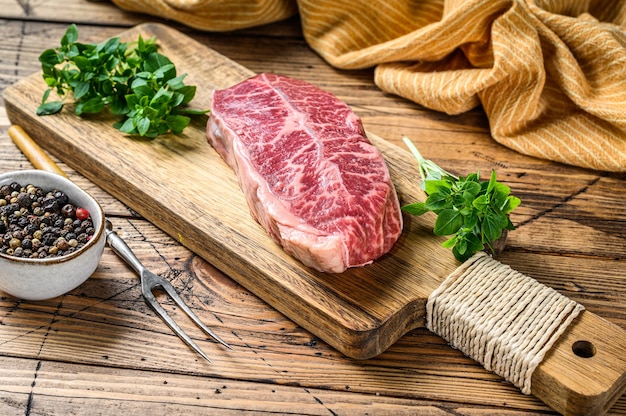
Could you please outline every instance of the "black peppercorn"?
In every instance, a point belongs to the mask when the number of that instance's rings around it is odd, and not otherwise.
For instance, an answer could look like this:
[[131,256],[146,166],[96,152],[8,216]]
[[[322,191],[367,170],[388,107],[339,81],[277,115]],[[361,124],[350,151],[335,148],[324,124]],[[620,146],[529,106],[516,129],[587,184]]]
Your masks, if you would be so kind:
[[21,192],[18,196],[17,198],[17,202],[20,207],[24,207],[25,208],[30,206],[31,204],[31,195],[25,192]]
[[55,198],[51,196],[44,198],[42,206],[43,206],[44,211],[48,212],[52,212],[59,209],[58,208],[59,204]]
[[27,249],[32,249],[32,240],[29,238],[24,238],[22,241],[22,248]]
[[42,241],[44,245],[48,245],[49,246],[53,245],[57,237],[51,232],[47,232],[49,233],[44,233],[44,234],[41,241]]
[[63,192],[58,190],[54,192],[53,195],[57,202],[59,206],[63,206],[67,204],[68,202],[68,198],[66,194]]
[[24,228],[28,226],[29,224],[29,220],[27,217],[23,216],[21,216],[18,221],[17,224],[19,227]]
[[74,217],[76,212],[76,208],[71,204],[65,204],[62,209],[61,211],[64,216],[68,218],[72,218]]
[[32,236],[35,231],[39,229],[38,222],[37,224],[33,223],[28,223],[24,228],[24,230],[27,234]]

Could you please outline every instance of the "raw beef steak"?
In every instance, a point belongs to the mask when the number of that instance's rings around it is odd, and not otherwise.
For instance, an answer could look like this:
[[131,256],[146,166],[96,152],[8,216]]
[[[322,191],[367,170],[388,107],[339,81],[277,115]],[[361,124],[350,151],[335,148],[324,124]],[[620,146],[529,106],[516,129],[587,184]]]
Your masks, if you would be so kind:
[[398,199],[382,156],[366,137],[360,120],[347,105],[329,93],[303,81],[272,74],[260,74],[227,89],[214,91],[207,134],[210,143],[238,175],[240,187],[244,192],[252,215],[285,250],[306,265],[321,271],[340,273],[349,267],[366,265],[389,251],[401,233],[402,220]]

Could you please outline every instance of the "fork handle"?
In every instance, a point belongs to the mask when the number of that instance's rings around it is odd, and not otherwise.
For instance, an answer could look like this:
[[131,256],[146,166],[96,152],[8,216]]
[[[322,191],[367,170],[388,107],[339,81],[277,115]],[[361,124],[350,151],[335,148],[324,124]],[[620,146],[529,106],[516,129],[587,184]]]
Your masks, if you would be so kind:
[[140,275],[145,269],[141,262],[138,259],[130,248],[118,234],[112,229],[112,225],[110,221],[106,219],[106,225],[105,229],[106,235],[106,241],[113,251],[120,257]]
[[20,125],[11,125],[7,131],[12,140],[29,160],[35,168],[58,174],[67,178],[67,176],[59,167],[43,150],[25,131]]

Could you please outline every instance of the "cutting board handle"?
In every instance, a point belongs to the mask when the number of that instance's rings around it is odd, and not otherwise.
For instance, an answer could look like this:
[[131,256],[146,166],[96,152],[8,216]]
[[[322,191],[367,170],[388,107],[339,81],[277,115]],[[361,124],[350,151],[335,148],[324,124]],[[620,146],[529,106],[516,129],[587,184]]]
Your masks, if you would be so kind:
[[605,414],[626,390],[626,330],[588,311],[582,311],[549,352],[532,375],[532,394],[562,414],[586,416]]
[[468,260],[447,277],[429,297],[426,307],[426,326],[489,370],[498,374],[520,388],[523,393],[535,395],[563,415],[603,415],[626,389],[626,331],[587,311],[579,304],[550,288],[483,253],[479,253]]

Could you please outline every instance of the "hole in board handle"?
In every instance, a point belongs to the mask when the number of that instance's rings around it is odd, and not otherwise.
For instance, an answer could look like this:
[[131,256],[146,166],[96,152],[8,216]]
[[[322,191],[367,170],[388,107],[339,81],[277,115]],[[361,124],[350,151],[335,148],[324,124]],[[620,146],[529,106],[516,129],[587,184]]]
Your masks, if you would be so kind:
[[596,349],[593,343],[589,341],[583,340],[575,341],[572,346],[572,350],[576,356],[583,358],[589,358],[593,357],[596,353]]

